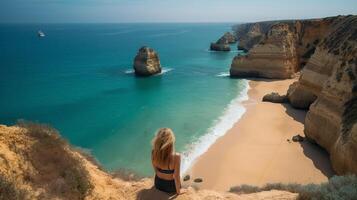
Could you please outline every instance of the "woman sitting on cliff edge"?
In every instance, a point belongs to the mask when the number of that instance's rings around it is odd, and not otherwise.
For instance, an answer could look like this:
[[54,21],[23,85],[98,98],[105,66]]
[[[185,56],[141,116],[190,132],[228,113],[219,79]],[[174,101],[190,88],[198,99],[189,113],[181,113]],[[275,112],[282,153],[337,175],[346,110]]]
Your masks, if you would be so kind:
[[159,190],[167,193],[174,194],[174,193],[179,194],[183,193],[183,190],[181,189],[180,170],[181,157],[179,153],[175,153],[174,148],[175,138],[174,134],[172,130],[168,128],[161,128],[157,133],[152,142],[153,147],[152,152],[152,163],[155,173],[155,188]]

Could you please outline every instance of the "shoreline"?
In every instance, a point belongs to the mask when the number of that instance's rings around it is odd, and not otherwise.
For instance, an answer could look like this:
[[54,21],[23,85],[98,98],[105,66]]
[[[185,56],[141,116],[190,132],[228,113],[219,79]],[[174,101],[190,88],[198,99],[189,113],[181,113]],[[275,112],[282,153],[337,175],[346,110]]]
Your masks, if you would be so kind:
[[184,175],[190,174],[193,179],[198,177],[203,179],[203,183],[193,183],[192,180],[183,183],[184,186],[192,186],[205,189],[211,189],[223,191],[227,191],[231,187],[243,184],[247,184],[260,186],[269,183],[277,182],[288,183],[299,183],[303,184],[312,183],[320,183],[328,180],[334,173],[332,169],[328,155],[323,149],[306,141],[299,143],[286,141],[293,136],[298,134],[303,135],[304,119],[307,111],[297,110],[286,104],[277,104],[261,101],[263,96],[271,92],[286,93],[288,87],[295,79],[273,81],[269,80],[260,79],[258,80],[249,80],[248,93],[248,99],[240,103],[247,109],[242,116],[237,120],[231,128],[220,137],[201,155],[194,161]]
[[[241,103],[249,99],[248,92],[250,88],[248,79],[241,82],[244,86],[243,90],[239,91],[239,92],[235,98],[231,100],[229,104],[225,108],[221,115],[214,122],[210,128],[208,128],[206,133],[199,137],[199,139],[191,144],[191,148],[187,149],[182,153],[183,157],[181,163],[181,176],[188,172],[188,171],[199,157],[203,155],[218,139],[224,136],[245,113],[247,109]],[[239,82],[237,86],[241,84],[239,84]]]

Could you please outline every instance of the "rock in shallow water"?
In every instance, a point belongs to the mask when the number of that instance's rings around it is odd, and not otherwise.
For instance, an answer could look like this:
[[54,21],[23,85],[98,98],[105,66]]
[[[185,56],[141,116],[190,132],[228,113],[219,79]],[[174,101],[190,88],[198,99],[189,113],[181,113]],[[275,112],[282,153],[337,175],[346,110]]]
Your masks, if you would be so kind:
[[233,43],[237,42],[237,40],[235,36],[230,32],[227,32],[221,37],[227,40],[226,41],[230,44],[234,44]]
[[150,76],[156,74],[161,73],[161,66],[158,54],[151,48],[145,46],[140,48],[134,60],[134,66],[133,64],[134,70],[136,75],[141,76]]
[[217,51],[230,51],[231,49],[229,44],[237,42],[235,37],[232,33],[228,32],[227,31],[218,41],[214,43],[211,43],[210,48],[210,50]]

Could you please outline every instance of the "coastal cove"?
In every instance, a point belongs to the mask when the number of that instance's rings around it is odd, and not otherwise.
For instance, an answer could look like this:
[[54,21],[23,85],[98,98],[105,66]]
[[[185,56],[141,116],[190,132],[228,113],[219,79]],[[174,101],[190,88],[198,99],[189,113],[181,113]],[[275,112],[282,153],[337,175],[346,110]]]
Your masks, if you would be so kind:
[[304,122],[306,115],[306,111],[292,108],[289,104],[274,104],[270,102],[261,102],[263,96],[273,91],[281,94],[285,94],[290,84],[298,79],[283,80],[253,79],[249,81],[250,88],[248,92],[250,98],[242,102],[247,111],[243,115],[225,135],[217,140],[202,156],[200,156],[189,170],[190,174],[195,177],[204,177],[205,181],[197,187],[204,189],[212,189],[220,191],[228,191],[232,186],[244,184],[262,186],[269,183],[295,183],[304,184],[325,182],[335,174],[330,162],[328,153],[320,147],[307,141],[301,142],[294,142],[290,139],[295,135],[304,135],[303,130]]
[[[246,109],[239,103],[245,99],[248,87],[246,80],[229,78],[229,67],[234,56],[239,53],[233,44],[231,52],[213,52],[208,50],[210,41],[214,41],[226,31],[230,31],[232,24],[211,24],[7,24],[0,25],[0,44],[2,48],[0,55],[2,62],[0,69],[1,74],[0,89],[2,96],[0,100],[0,124],[13,125],[18,118],[48,124],[57,128],[63,137],[75,146],[90,151],[106,169],[114,171],[120,169],[132,171],[143,176],[152,176],[150,161],[150,142],[156,130],[161,127],[171,127],[177,135],[177,151],[184,153],[183,170],[188,169],[193,160],[203,153],[216,139],[226,133],[241,116]],[[137,51],[143,45],[149,45],[157,50],[163,67],[162,73],[148,78],[135,77],[132,70],[133,60]],[[39,28],[47,34],[45,38],[38,38],[36,32]]]

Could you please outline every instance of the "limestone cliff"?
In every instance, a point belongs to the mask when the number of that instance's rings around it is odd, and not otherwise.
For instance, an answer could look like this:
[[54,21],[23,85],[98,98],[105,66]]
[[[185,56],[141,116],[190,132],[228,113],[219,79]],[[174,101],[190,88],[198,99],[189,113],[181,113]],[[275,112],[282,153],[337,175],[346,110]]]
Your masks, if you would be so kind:
[[340,16],[321,19],[288,21],[271,24],[270,29],[260,41],[251,47],[247,56],[234,58],[231,69],[231,76],[241,76],[275,78],[288,78],[301,68],[300,80],[291,85],[287,93],[288,100],[293,107],[303,109],[309,109],[305,121],[305,135],[326,149],[330,154],[332,165],[338,174],[357,173],[357,67],[357,16]]
[[238,56],[234,58],[231,67],[231,75],[239,77],[253,77],[276,78],[290,78],[305,65],[307,61],[314,52],[316,47],[320,42],[322,38],[326,36],[332,29],[332,24],[337,18],[330,18],[307,20],[297,20],[279,21],[261,22],[249,24],[245,24],[234,27],[238,41],[240,49],[248,50],[247,56]]
[[158,54],[152,48],[146,47],[145,46],[140,48],[134,60],[134,66],[133,64],[134,70],[136,75],[141,76],[148,76],[160,73],[161,71],[161,66]]
[[357,70],[357,16],[341,16],[333,19],[330,30],[325,38],[321,38],[321,42],[316,48],[314,53],[307,63],[301,74],[299,81],[293,84],[288,91],[288,97],[291,104],[295,107],[309,109],[305,122],[305,132],[306,136],[314,140],[323,147],[330,153],[331,161],[334,168],[339,174],[352,173],[357,173]]
[[255,77],[278,78],[292,78],[297,70],[297,62],[298,62],[296,46],[296,35],[291,31],[291,27],[287,24],[283,23],[279,23],[272,26],[268,33],[266,35],[264,40],[252,48],[246,56],[237,56],[233,59],[232,64],[230,71],[230,75],[236,77]]
[[238,49],[247,51],[251,49],[254,45],[258,44],[264,37],[266,33],[270,30],[271,26],[279,22],[275,21],[266,21],[268,22],[247,23],[233,26],[233,30],[235,33],[235,35],[238,40]]
[[[60,136],[56,130],[48,126],[28,123],[21,123],[20,125],[9,127],[0,124],[0,199],[12,200],[23,199],[85,199],[106,200],[110,199],[115,200],[135,200],[170,199],[168,195],[153,188],[153,181],[148,178],[136,181],[125,181],[120,178],[116,178],[106,172],[102,171],[100,167],[92,162],[93,158],[83,153],[72,147],[65,141]],[[226,192],[220,192],[205,190],[195,190],[190,187],[186,193],[175,198],[176,200],[204,199],[227,200],[238,199],[242,200],[249,199],[262,199],[267,200],[279,198],[292,200],[297,198],[297,194],[284,191],[277,191],[275,190],[242,195]]]

